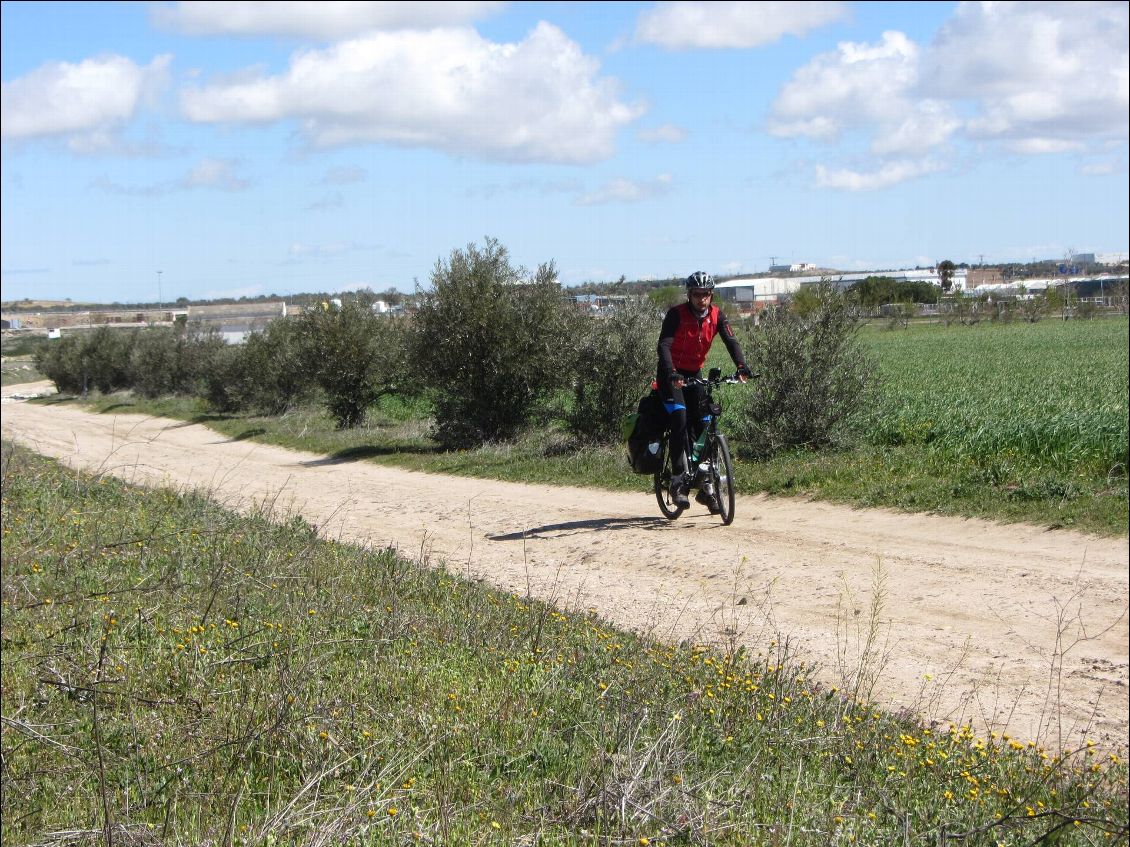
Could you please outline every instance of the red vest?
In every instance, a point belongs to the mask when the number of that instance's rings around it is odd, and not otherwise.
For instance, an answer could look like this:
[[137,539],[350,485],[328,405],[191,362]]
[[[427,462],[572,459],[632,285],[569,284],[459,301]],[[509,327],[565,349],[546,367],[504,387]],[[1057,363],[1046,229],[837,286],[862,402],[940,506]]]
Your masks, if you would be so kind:
[[693,312],[687,302],[678,307],[680,320],[671,349],[672,362],[675,369],[686,371],[699,371],[703,367],[717,330],[719,315],[718,306],[711,305],[706,315],[701,321]]

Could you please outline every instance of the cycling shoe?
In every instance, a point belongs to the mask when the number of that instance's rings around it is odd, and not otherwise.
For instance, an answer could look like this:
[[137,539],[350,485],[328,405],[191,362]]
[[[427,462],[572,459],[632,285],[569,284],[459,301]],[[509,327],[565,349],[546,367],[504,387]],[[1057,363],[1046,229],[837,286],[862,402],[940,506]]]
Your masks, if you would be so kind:
[[700,490],[695,497],[696,502],[707,507],[711,514],[716,514],[720,511],[716,497],[712,494]]
[[676,507],[684,509],[689,507],[690,503],[687,495],[687,491],[684,486],[682,478],[676,478],[672,480],[670,488],[670,498]]

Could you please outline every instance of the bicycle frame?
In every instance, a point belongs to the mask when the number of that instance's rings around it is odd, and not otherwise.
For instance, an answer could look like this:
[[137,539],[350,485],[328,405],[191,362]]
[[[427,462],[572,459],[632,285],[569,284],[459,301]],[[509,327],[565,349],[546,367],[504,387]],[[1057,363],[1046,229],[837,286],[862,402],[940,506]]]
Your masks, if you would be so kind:
[[[732,462],[724,435],[719,431],[718,422],[723,408],[713,398],[713,390],[722,383],[732,384],[741,382],[736,376],[724,379],[719,368],[712,368],[707,378],[688,378],[683,385],[706,388],[701,406],[707,419],[697,442],[692,444],[688,427],[686,443],[682,446],[687,473],[692,481],[689,485],[714,498],[716,509],[712,506],[711,511],[720,515],[725,526],[733,521],[734,497],[732,482]],[[670,521],[676,519],[684,509],[675,505],[666,491],[671,479],[671,445],[668,441],[664,446],[665,456],[663,469],[654,476],[655,493],[661,510]]]
[[718,425],[722,410],[721,405],[714,400],[713,390],[721,384],[740,384],[740,380],[733,377],[723,379],[719,368],[713,368],[706,379],[694,378],[685,380],[685,386],[699,386],[705,388],[704,402],[699,410],[708,412],[708,419],[697,441],[692,443],[690,439],[690,426],[687,430],[687,442],[684,448],[687,459],[692,463],[698,463],[713,456],[713,448],[719,434]]

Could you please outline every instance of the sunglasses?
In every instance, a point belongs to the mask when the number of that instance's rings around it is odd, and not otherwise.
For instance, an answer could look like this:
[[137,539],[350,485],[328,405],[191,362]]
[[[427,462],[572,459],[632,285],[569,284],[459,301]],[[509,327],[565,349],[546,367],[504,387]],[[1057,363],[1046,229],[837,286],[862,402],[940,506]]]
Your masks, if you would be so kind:
[[713,292],[708,290],[692,290],[688,293],[693,297],[711,297],[713,294]]

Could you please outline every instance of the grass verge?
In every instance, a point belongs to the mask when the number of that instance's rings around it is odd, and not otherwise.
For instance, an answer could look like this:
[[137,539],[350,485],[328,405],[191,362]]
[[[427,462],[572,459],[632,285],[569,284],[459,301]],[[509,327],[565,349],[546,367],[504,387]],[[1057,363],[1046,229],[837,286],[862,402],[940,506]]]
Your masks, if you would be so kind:
[[811,685],[785,645],[769,641],[760,653],[722,652],[617,631],[599,618],[500,593],[388,550],[365,550],[324,541],[304,521],[270,512],[237,516],[196,495],[134,489],[110,478],[82,475],[5,444],[2,460],[2,843],[165,843],[274,845],[465,844],[909,844],[1126,844],[1128,787],[1125,761],[1087,747],[1054,754],[1006,737],[978,738],[961,726],[939,731],[875,710],[863,697]]
[[43,380],[44,376],[36,368],[31,356],[12,357],[4,356],[2,362],[2,367],[0,367],[0,383],[4,386],[28,383]]

